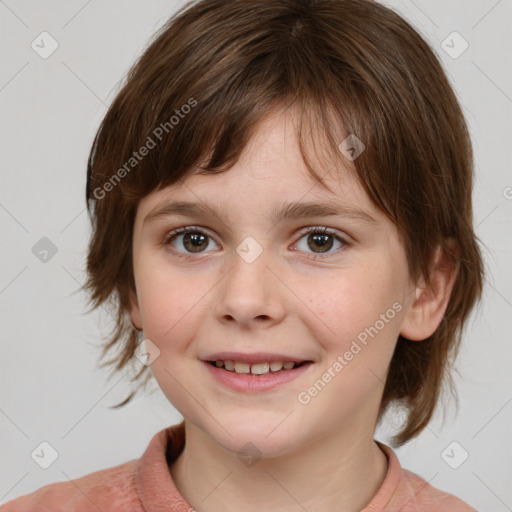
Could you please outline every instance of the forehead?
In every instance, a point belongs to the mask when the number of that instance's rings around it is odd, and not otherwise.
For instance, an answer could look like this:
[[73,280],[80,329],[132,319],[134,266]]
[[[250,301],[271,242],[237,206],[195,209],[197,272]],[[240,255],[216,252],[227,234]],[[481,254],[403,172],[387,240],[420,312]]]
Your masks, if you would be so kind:
[[150,193],[139,203],[139,208],[147,212],[161,202],[173,199],[218,204],[240,202],[248,208],[257,208],[260,212],[266,204],[275,211],[275,204],[287,202],[310,202],[338,204],[342,206],[359,206],[377,212],[360,183],[351,163],[340,154],[337,158],[333,158],[317,138],[313,146],[308,139],[304,140],[309,159],[324,185],[315,180],[308,171],[300,150],[296,127],[296,111],[290,109],[284,112],[272,113],[258,124],[239,159],[231,169],[220,173],[209,173],[197,168],[191,170],[180,182]]

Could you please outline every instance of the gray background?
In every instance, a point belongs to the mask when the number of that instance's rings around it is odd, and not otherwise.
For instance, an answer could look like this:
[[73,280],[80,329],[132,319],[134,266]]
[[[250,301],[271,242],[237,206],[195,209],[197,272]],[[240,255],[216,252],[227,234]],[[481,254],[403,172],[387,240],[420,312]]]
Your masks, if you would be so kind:
[[[182,419],[154,384],[154,392],[117,411],[108,408],[125,397],[130,388],[127,376],[119,374],[108,380],[106,370],[97,369],[99,343],[109,327],[109,318],[97,312],[85,315],[85,294],[79,289],[84,281],[85,250],[90,230],[85,209],[86,160],[92,139],[121,78],[152,35],[181,3],[173,1],[109,0],[70,1],[0,0],[0,62],[1,154],[0,222],[2,238],[0,277],[1,342],[0,347],[0,504],[51,482],[68,480],[139,457],[155,432]],[[385,3],[399,11],[428,39],[443,62],[467,115],[474,143],[477,178],[474,198],[476,230],[483,243],[488,274],[482,305],[470,321],[457,367],[460,407],[458,414],[449,400],[444,423],[440,412],[421,436],[397,451],[402,466],[421,475],[433,485],[457,495],[482,512],[512,510],[512,443],[510,437],[512,414],[511,358],[512,273],[510,266],[512,247],[512,175],[509,164],[512,139],[511,0],[454,1],[396,0]],[[60,454],[48,469],[41,469],[30,456],[44,440]],[[44,59],[30,46],[46,30],[58,44],[56,52]],[[47,237],[58,250],[41,261],[32,250],[42,237]],[[391,418],[377,431],[376,438],[386,442],[396,420]],[[452,55],[463,50],[463,44],[453,32],[457,31],[470,47],[455,59],[444,50],[449,44]],[[44,41],[46,51],[51,48],[49,38]]]

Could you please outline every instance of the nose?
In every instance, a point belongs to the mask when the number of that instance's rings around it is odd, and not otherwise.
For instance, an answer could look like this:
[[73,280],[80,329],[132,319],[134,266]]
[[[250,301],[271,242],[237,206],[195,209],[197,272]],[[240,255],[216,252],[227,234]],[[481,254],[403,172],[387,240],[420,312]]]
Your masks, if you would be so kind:
[[216,302],[216,316],[219,321],[226,324],[235,323],[244,328],[267,328],[281,322],[285,316],[285,298],[286,288],[277,276],[278,272],[266,256],[267,249],[252,262],[248,262],[235,251],[230,259],[228,272],[222,280],[218,289],[219,298]]

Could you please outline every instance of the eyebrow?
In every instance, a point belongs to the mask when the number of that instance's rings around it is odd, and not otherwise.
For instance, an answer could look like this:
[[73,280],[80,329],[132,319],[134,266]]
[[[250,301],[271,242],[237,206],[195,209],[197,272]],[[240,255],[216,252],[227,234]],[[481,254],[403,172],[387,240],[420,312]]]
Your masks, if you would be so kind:
[[[274,208],[271,213],[271,220],[275,223],[285,219],[292,219],[314,217],[333,217],[348,218],[360,221],[366,224],[375,224],[378,222],[368,212],[353,206],[338,204],[327,201],[322,203],[312,202],[307,202],[303,203],[299,202],[286,203]],[[218,217],[218,213],[211,205],[182,201],[165,203],[151,211],[144,219],[143,225],[155,220],[165,217],[175,215],[203,217],[209,218],[214,217]]]

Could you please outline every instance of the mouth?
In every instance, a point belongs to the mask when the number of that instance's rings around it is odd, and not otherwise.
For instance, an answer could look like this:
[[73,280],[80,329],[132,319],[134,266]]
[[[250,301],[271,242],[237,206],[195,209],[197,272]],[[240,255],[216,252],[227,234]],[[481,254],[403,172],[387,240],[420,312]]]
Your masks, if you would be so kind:
[[302,358],[298,354],[269,352],[246,352],[224,351],[209,354],[199,359],[215,382],[225,388],[229,388],[234,391],[245,393],[260,393],[270,391],[276,388],[285,389],[289,386],[298,387],[291,382],[299,379],[312,372],[315,366],[315,361],[310,359]]
[[315,361],[309,360],[293,360],[289,357],[276,354],[222,354],[218,353],[201,361],[213,379],[224,388],[229,388],[233,391],[250,394],[268,392],[276,388],[285,387],[305,375],[310,373]]
[[206,361],[207,363],[216,368],[230,372],[254,376],[260,376],[293,370],[307,364],[311,363],[311,361],[274,361],[253,363],[230,360],[222,360]]

